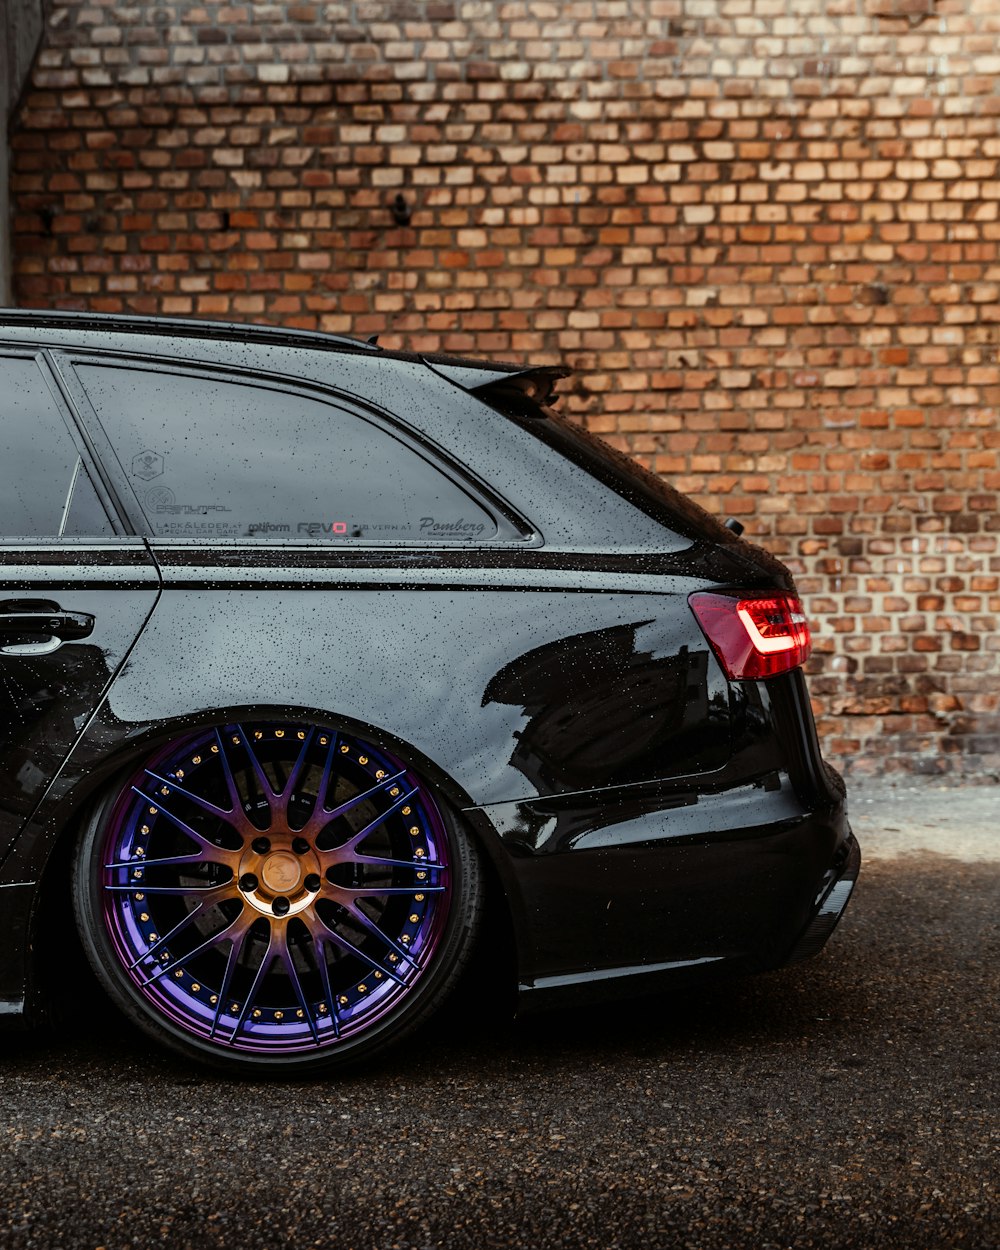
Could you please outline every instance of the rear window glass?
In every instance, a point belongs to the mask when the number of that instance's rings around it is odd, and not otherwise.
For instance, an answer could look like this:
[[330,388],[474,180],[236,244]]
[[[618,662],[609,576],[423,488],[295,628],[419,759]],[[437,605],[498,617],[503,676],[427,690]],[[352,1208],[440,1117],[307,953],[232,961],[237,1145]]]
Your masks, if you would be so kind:
[[578,466],[585,470],[641,511],[672,531],[690,538],[704,538],[727,544],[735,542],[734,535],[715,517],[693,500],[677,490],[637,461],[550,406],[541,404],[514,387],[499,387],[481,396],[490,406],[521,423],[523,427]]
[[413,447],[356,412],[298,393],[211,377],[104,365],[79,365],[77,372],[156,535],[164,538],[329,541],[479,542],[497,536],[496,522],[473,497]]

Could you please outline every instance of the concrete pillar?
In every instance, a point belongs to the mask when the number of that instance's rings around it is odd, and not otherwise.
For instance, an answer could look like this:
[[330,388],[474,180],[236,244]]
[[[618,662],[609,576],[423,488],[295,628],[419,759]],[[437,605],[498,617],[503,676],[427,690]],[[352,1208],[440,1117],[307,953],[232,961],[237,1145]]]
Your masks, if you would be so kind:
[[43,26],[43,0],[0,0],[0,305],[8,307],[13,301],[10,241],[10,204],[9,187],[10,165],[9,142],[9,122],[30,73],[41,37]]

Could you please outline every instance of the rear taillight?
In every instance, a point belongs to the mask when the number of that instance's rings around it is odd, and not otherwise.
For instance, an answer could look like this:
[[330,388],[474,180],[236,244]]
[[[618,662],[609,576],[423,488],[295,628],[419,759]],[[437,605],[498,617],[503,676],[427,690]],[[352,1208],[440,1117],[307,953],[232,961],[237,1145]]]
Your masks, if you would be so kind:
[[695,593],[689,597],[689,602],[706,636],[729,678],[735,680],[767,678],[804,664],[810,653],[811,645],[809,626],[798,598],[787,593],[738,595],[710,593]]

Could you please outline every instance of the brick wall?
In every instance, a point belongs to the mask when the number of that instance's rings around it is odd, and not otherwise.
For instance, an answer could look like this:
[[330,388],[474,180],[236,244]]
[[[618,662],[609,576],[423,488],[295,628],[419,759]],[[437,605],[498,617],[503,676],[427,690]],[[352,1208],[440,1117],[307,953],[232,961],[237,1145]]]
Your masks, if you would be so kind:
[[[493,3],[476,0],[367,0],[329,4],[91,3],[55,4],[31,89],[13,132],[17,293],[22,304],[263,319],[365,335],[378,332],[386,345],[571,363],[578,372],[564,402],[568,410],[718,511],[735,516],[793,567],[818,630],[811,684],[830,755],[858,771],[914,770],[1000,776],[1000,536],[997,404],[1000,399],[1000,7],[995,0],[635,0]],[[390,209],[399,194],[413,217],[400,226]]]

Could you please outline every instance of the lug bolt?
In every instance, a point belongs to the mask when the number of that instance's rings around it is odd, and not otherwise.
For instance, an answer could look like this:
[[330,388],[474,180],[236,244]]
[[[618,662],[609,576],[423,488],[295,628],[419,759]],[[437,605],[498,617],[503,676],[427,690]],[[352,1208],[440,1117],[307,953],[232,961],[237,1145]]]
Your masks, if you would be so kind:
[[254,874],[248,872],[241,876],[238,883],[240,890],[244,892],[251,892],[257,889],[258,885],[258,879]]
[[320,890],[322,884],[320,876],[314,872],[306,876],[304,883],[306,889],[311,892],[316,892]]
[[252,841],[252,849],[258,854],[266,854],[270,849],[270,842],[268,838],[264,837],[258,837]]
[[298,855],[304,855],[310,850],[310,846],[306,839],[301,837],[293,838],[292,847],[293,852]]
[[289,900],[284,897],[279,897],[274,900],[272,907],[273,911],[276,916],[284,916],[289,912],[290,906]]

